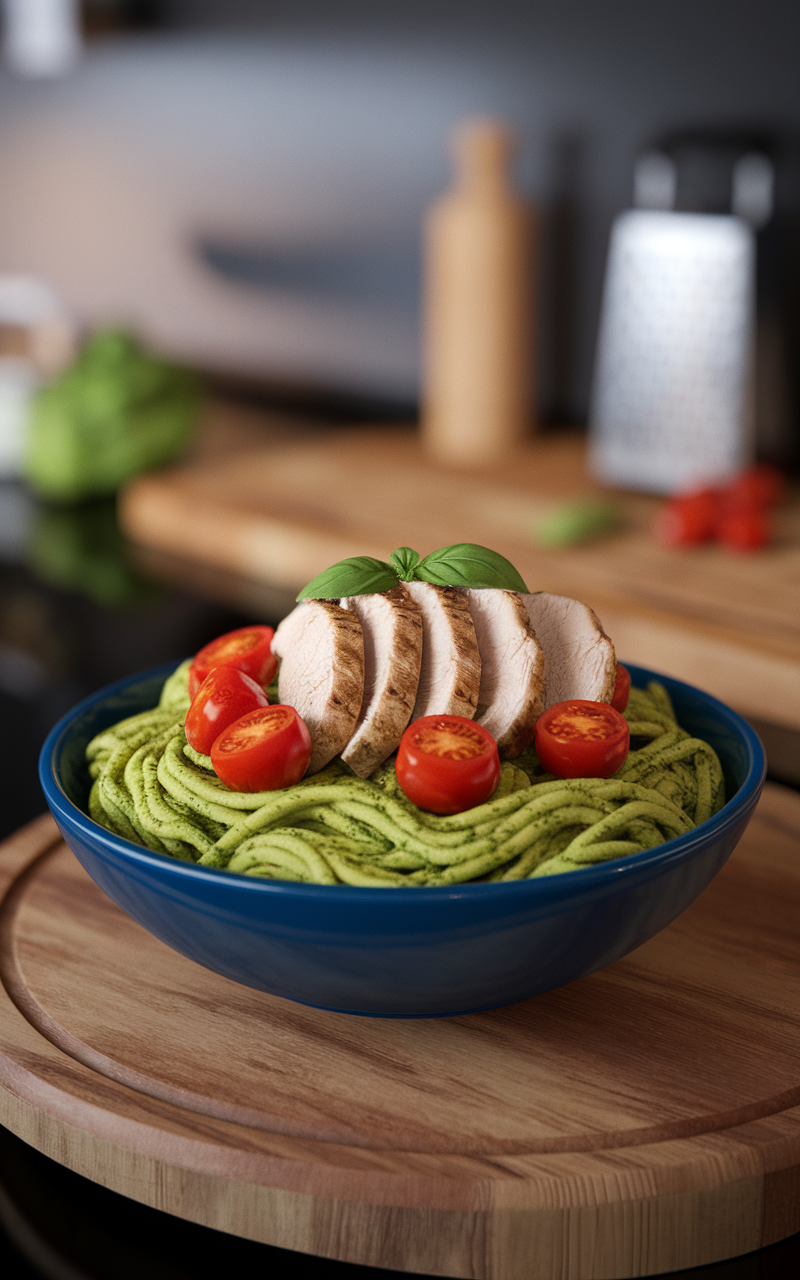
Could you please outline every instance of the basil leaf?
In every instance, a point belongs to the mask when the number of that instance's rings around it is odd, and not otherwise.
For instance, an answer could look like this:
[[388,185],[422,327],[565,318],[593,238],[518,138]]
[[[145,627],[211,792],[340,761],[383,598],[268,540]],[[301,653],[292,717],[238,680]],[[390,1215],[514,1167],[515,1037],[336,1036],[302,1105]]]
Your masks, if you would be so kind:
[[416,566],[415,578],[436,585],[462,586],[472,588],[499,588],[516,591],[527,592],[527,587],[518,572],[508,560],[496,552],[476,544],[464,543],[439,549],[428,555]]
[[419,553],[408,547],[401,547],[391,553],[390,560],[398,575],[401,582],[409,582],[415,579],[415,569],[420,560]]
[[295,598],[299,601],[306,599],[327,599],[366,594],[387,592],[398,585],[397,571],[389,564],[372,557],[363,556],[348,558],[338,562],[314,578]]

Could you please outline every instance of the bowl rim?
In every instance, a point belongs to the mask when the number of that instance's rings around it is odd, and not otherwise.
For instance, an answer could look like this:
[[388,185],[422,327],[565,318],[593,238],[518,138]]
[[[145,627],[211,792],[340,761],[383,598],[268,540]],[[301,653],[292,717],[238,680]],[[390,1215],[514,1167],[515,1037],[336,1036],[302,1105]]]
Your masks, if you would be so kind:
[[261,879],[220,868],[204,867],[144,848],[102,827],[69,799],[61,783],[58,770],[63,747],[76,721],[100,703],[134,685],[161,675],[166,678],[180,663],[173,661],[122,678],[87,696],[61,717],[46,737],[39,756],[39,779],[54,818],[119,858],[181,878],[185,876],[234,891],[282,896],[301,894],[310,901],[333,899],[340,903],[417,904],[467,898],[475,902],[489,895],[498,902],[533,893],[541,902],[562,897],[568,884],[578,895],[605,886],[618,886],[632,877],[660,871],[665,864],[678,864],[693,857],[708,841],[725,836],[755,804],[766,776],[767,762],[762,742],[753,728],[738,713],[715,697],[688,683],[634,664],[625,663],[634,681],[660,680],[669,689],[681,689],[700,696],[742,739],[749,760],[745,776],[736,793],[718,813],[698,827],[651,849],[555,876],[503,882],[437,886],[382,887],[307,884],[298,882]]

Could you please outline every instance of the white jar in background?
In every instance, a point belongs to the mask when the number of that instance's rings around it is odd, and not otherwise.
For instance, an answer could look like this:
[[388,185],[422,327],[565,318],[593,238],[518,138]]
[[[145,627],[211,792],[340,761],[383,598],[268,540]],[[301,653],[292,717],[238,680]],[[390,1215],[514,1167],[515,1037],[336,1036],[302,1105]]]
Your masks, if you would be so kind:
[[12,69],[22,75],[34,77],[58,76],[70,70],[81,52],[79,0],[3,0],[3,52],[5,60]]
[[0,479],[16,478],[22,474],[27,442],[27,434],[32,396],[44,380],[58,374],[72,362],[77,352],[78,329],[58,297],[46,283],[33,277],[0,275]]
[[22,474],[26,447],[31,398],[41,380],[33,364],[24,358],[12,356],[0,356],[0,480],[16,478]]

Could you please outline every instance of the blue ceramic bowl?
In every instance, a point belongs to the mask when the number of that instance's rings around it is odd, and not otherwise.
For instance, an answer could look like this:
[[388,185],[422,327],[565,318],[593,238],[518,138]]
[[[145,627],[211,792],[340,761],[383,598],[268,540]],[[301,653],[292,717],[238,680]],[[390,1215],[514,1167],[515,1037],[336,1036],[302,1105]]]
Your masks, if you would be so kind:
[[[722,761],[729,800],[719,813],[696,830],[643,853],[552,878],[434,888],[380,889],[273,882],[195,866],[142,848],[105,830],[86,815],[89,777],[84,758],[85,746],[95,734],[122,718],[155,705],[171,665],[118,682],[83,701],[57,724],[43,745],[39,775],[49,805],[65,839],[93,880],[128,914],[176,951],[240,983],[296,1001],[343,1012],[389,1016],[448,1016],[510,1004],[565,985],[620,958],[662,930],[702,892],[732,853],[757,803],[765,775],[765,756],[759,739],[746,722],[724,704],[685,683],[659,676],[669,691],[682,726],[713,744]],[[630,666],[634,685],[644,686],[653,673]]]

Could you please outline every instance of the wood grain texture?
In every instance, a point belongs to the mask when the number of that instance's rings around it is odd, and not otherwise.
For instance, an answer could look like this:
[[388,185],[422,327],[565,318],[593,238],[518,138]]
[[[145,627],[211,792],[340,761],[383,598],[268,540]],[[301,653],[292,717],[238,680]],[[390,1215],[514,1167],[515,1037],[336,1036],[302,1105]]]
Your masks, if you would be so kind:
[[575,596],[594,606],[622,657],[696,683],[748,714],[800,729],[800,502],[795,499],[778,513],[775,542],[765,553],[738,557],[713,544],[682,553],[660,547],[647,531],[658,500],[629,494],[618,494],[627,522],[625,530],[596,544],[560,551],[537,550],[530,535],[535,521],[559,501],[598,492],[586,471],[583,439],[577,435],[543,437],[518,450],[505,464],[486,465],[479,475],[434,464],[423,457],[418,438],[411,430],[362,428],[235,452],[137,480],[123,493],[120,508],[124,529],[135,542],[295,592],[331,562],[364,553],[386,559],[394,547],[411,544],[422,554],[456,541],[473,541],[496,548],[516,564],[530,588]]
[[800,945],[796,925],[800,893],[800,796],[771,784],[738,851],[707,891],[680,919],[630,957],[563,990],[502,1010],[445,1020],[367,1019],[310,1009],[232,984],[167,949],[111,904],[77,865],[48,817],[39,820],[0,847],[0,1121],[40,1150],[94,1180],[157,1208],[242,1236],[329,1257],[411,1271],[494,1280],[523,1280],[535,1257],[537,1280],[615,1280],[693,1266],[752,1250],[800,1230]]

